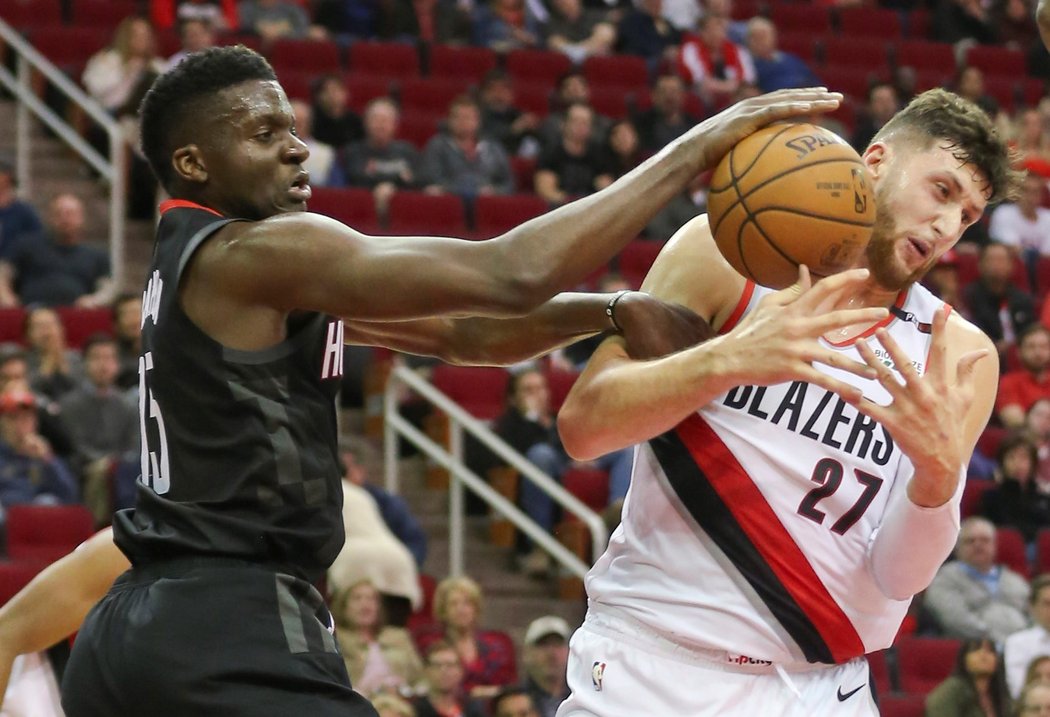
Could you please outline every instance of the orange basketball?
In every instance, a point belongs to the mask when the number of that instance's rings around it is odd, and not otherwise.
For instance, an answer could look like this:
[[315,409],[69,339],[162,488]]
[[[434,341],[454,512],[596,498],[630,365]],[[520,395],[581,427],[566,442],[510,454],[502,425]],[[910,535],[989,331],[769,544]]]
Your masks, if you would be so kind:
[[835,133],[811,124],[770,125],[742,140],[724,157],[712,176],[708,202],[709,223],[720,252],[739,273],[761,285],[779,289],[796,282],[799,264],[806,264],[814,279],[848,269],[864,250],[870,238],[875,216],[874,200],[863,163],[855,150]]

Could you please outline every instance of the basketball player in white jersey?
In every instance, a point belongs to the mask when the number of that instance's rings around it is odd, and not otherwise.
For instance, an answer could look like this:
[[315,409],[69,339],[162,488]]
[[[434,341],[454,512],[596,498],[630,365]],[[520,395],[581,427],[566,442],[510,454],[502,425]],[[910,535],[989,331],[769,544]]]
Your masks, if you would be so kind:
[[[568,677],[571,692],[558,717],[877,715],[864,654],[890,646],[914,594],[926,587],[955,543],[965,466],[992,409],[999,371],[991,340],[916,283],[992,202],[1014,192],[1019,177],[1010,169],[1006,147],[980,109],[941,89],[919,96],[882,129],[862,157],[873,182],[879,214],[868,252],[857,268],[811,285],[804,271],[797,286],[776,293],[744,280],[721,257],[704,216],[689,222],[665,247],[642,288],[690,307],[715,327],[722,336],[657,361],[632,361],[616,337],[603,343],[568,397],[558,421],[567,451],[582,460],[640,442],[621,524],[586,580],[590,606],[584,625],[572,638]],[[883,320],[830,329],[838,311],[862,307],[889,310]],[[872,380],[845,369],[857,361],[873,368]]]

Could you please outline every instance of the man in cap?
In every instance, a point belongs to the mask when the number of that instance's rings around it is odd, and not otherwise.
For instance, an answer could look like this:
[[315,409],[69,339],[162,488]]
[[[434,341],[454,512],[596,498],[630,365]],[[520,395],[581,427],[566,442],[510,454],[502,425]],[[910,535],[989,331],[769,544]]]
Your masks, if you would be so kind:
[[532,697],[541,717],[554,717],[559,705],[570,694],[566,682],[566,670],[568,658],[568,640],[572,629],[562,617],[547,614],[532,621],[527,629],[524,642],[525,646],[523,659],[526,675],[523,685],[524,690]]

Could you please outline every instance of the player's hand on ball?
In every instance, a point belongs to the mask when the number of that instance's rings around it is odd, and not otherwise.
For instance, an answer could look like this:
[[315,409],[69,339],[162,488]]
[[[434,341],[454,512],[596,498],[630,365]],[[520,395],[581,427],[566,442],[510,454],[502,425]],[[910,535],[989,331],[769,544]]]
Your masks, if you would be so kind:
[[827,311],[826,307],[867,280],[868,269],[858,269],[842,272],[812,284],[807,268],[802,265],[798,282],[792,286],[763,298],[754,311],[726,335],[722,350],[729,363],[727,373],[733,385],[769,385],[786,381],[803,380],[831,391],[854,403],[861,399],[861,390],[814,368],[813,364],[817,362],[870,379],[875,377],[875,371],[868,365],[853,360],[821,343],[820,336],[855,325],[871,325],[888,317],[887,309],[879,307]]
[[856,404],[859,410],[885,427],[898,445],[916,467],[916,479],[909,486],[909,494],[915,504],[935,507],[949,500],[957,488],[961,470],[968,459],[970,449],[966,443],[964,422],[958,418],[965,415],[976,394],[974,366],[990,352],[979,350],[966,353],[958,361],[954,383],[949,382],[945,332],[951,308],[945,307],[935,315],[932,325],[932,339],[925,373],[920,376],[913,363],[884,328],[874,334],[892,360],[894,368],[887,367],[864,340],[857,343],[858,350],[892,398],[890,405],[882,406],[865,399]]
[[626,341],[628,354],[635,360],[647,360],[667,355],[697,344],[712,337],[715,333],[709,324],[696,313],[684,306],[665,302],[643,292],[631,292],[616,303],[616,320]]
[[824,87],[781,90],[740,101],[694,127],[689,133],[701,140],[703,149],[701,170],[713,168],[736,143],[757,130],[771,123],[817,112],[829,112],[836,109],[843,97],[841,93],[828,91]]

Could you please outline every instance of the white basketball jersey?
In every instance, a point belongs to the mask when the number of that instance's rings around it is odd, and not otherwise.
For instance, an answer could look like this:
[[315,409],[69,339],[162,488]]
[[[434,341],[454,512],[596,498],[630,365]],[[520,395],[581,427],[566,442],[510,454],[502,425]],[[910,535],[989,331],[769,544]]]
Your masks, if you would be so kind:
[[[671,431],[639,447],[621,524],[588,576],[587,590],[594,609],[611,609],[680,644],[782,663],[814,662],[837,663],[890,646],[911,601],[890,600],[880,591],[869,567],[869,548],[892,495],[904,489],[914,469],[884,429],[826,389],[798,381],[766,387],[740,386],[718,397]],[[925,370],[933,316],[944,304],[920,285],[902,293],[883,324],[922,374]],[[818,369],[862,388],[867,398],[884,405],[891,399],[879,383],[815,363]],[[738,307],[722,331],[728,331],[768,290],[749,283]],[[862,337],[889,366],[891,360],[874,336],[875,326]],[[857,361],[862,361],[851,340],[840,346],[825,343]]]

